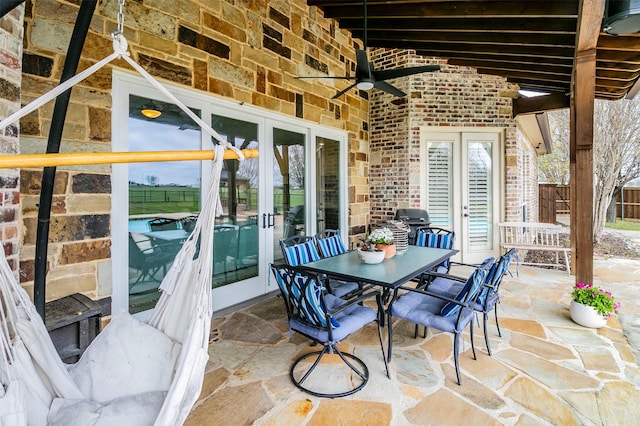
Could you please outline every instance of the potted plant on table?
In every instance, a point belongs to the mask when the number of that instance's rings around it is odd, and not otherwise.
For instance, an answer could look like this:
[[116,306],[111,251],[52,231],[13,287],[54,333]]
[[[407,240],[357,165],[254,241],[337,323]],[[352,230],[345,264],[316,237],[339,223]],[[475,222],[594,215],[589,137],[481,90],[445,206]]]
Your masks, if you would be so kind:
[[586,327],[595,328],[599,328],[604,326],[610,316],[620,308],[620,302],[616,302],[614,297],[610,292],[592,284],[586,284],[578,281],[575,285],[571,294],[572,299],[570,307],[570,314],[573,321]]
[[394,256],[396,252],[396,248],[394,244],[394,238],[393,233],[388,227],[384,227],[373,230],[367,239],[370,243],[375,244],[376,248],[385,250],[385,258],[390,258]]

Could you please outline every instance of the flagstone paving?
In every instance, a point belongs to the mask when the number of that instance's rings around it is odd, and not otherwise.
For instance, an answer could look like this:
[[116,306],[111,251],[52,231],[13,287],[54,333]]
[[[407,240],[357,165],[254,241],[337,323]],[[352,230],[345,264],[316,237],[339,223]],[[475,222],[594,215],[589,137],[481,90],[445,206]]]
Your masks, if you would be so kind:
[[[414,340],[414,325],[403,321],[394,321],[394,352],[389,366],[391,379],[387,379],[375,325],[371,325],[351,336],[340,346],[343,351],[354,353],[366,363],[371,376],[365,388],[354,395],[337,399],[318,398],[302,392],[290,382],[289,371],[293,358],[320,348],[310,346],[308,340],[288,330],[282,299],[274,297],[250,307],[213,320],[209,362],[200,398],[187,420],[186,425],[457,425],[636,425],[640,416],[640,304],[636,303],[640,282],[640,261],[609,259],[594,261],[594,281],[612,292],[622,303],[622,310],[609,320],[606,327],[597,330],[581,327],[570,320],[568,309],[574,278],[561,271],[512,266],[513,277],[506,276],[501,288],[502,302],[498,308],[502,337],[498,336],[493,315],[489,319],[489,334],[493,357],[488,356],[481,327],[475,327],[476,361],[472,357],[469,335],[465,333],[460,355],[462,386],[457,385],[452,353],[452,339],[450,335],[429,329],[425,339],[421,334]],[[321,364],[319,377],[311,379],[324,386],[345,385],[354,378],[338,369],[339,363],[329,359]]]

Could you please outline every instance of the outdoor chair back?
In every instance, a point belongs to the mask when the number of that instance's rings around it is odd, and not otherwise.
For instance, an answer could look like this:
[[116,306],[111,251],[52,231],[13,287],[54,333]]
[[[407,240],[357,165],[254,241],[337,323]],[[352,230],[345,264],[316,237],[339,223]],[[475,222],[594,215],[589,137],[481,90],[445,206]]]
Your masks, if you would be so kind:
[[[321,258],[316,245],[316,239],[312,236],[304,236],[296,235],[291,237],[286,238],[279,241],[286,264],[294,267],[322,259]],[[341,281],[331,279],[328,284],[328,291],[332,294],[338,297],[342,297],[353,294],[360,289],[359,283]]]
[[[271,265],[271,269],[276,280],[286,308],[290,329],[299,333],[316,343],[320,343],[324,346],[321,350],[304,354],[294,361],[290,371],[290,379],[300,389],[315,396],[334,398],[352,394],[362,389],[368,381],[369,372],[365,363],[353,354],[343,352],[336,346],[340,341],[372,322],[377,322],[380,344],[388,378],[389,375],[382,337],[381,326],[381,317],[383,310],[379,291],[369,291],[349,301],[336,297],[326,292],[326,278],[288,265]],[[321,367],[316,374],[312,375],[325,353],[336,353],[351,372],[356,375],[346,382],[353,384],[349,388],[331,392],[328,388],[335,384],[328,380]],[[362,305],[364,301],[374,296],[376,300],[378,310]],[[312,357],[316,359],[310,364],[304,360]],[[337,367],[329,366],[332,370]]]
[[[421,227],[416,230],[416,245],[418,246],[448,249],[452,249],[455,237],[455,232],[443,228],[435,227]],[[433,271],[444,274],[449,273],[451,262],[448,257],[445,261],[435,267]]]
[[347,250],[338,229],[326,229],[316,234],[315,237],[321,256],[325,258],[334,256],[345,253]]
[[[477,268],[467,280],[463,280],[459,292],[451,297],[426,290],[403,286],[395,289],[392,300],[387,310],[388,316],[388,359],[391,361],[393,336],[393,317],[407,320],[415,324],[434,328],[454,335],[454,360],[458,385],[461,381],[458,359],[461,335],[468,324],[470,331],[470,336],[473,358],[476,359],[473,335],[473,320],[474,306],[487,272],[484,268]],[[399,297],[399,290],[403,290],[407,292]]]

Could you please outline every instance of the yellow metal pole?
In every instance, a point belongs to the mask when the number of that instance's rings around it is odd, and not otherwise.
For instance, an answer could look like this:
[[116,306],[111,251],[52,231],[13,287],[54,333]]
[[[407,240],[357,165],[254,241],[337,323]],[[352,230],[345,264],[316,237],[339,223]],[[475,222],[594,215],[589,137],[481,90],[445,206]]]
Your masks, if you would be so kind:
[[[110,152],[37,154],[7,155],[0,155],[0,168],[25,168],[48,167],[105,164],[150,162],[185,161],[194,160],[213,160],[215,151],[210,150],[190,151],[155,151],[133,152]],[[246,158],[258,158],[258,149],[246,149],[241,151]],[[237,154],[231,150],[225,150],[223,159],[238,159]]]

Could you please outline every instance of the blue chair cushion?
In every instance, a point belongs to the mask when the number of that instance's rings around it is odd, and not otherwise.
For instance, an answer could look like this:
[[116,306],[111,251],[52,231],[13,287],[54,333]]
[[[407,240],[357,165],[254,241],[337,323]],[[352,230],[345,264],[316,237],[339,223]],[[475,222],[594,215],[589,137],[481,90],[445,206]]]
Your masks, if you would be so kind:
[[342,297],[351,292],[359,289],[358,283],[354,282],[348,282],[330,279],[329,284],[331,288],[331,293],[337,297]]
[[[314,327],[295,317],[291,318],[289,322],[291,329],[298,331],[320,342],[327,343],[336,343],[342,340],[352,333],[358,330],[367,324],[376,320],[377,314],[374,309],[357,304],[355,304],[336,314],[335,318],[339,325],[338,327],[332,329],[332,341],[329,341],[328,332],[327,328]],[[325,295],[326,309],[331,310],[335,309],[348,302],[330,294]]]
[[[409,292],[401,297],[391,305],[391,315],[397,317],[428,327],[433,327],[446,332],[455,332],[457,318],[453,316],[444,316],[440,313],[442,309],[447,302],[435,297],[414,292]],[[464,327],[472,317],[470,314],[467,318],[463,319],[460,324],[460,330]]]
[[288,265],[293,266],[297,266],[314,261],[319,260],[320,256],[313,241],[311,240],[304,243],[286,247],[284,249],[285,260]]
[[[465,298],[470,294],[475,294],[478,288],[483,284],[487,271],[481,268],[477,268],[471,275],[459,292],[455,295],[454,299],[459,302],[464,302]],[[457,314],[461,308],[461,305],[451,302],[450,302],[442,307],[441,314],[446,317],[453,316]]]
[[330,257],[345,253],[346,249],[340,235],[335,235],[325,238],[320,238],[317,240],[323,257]]

